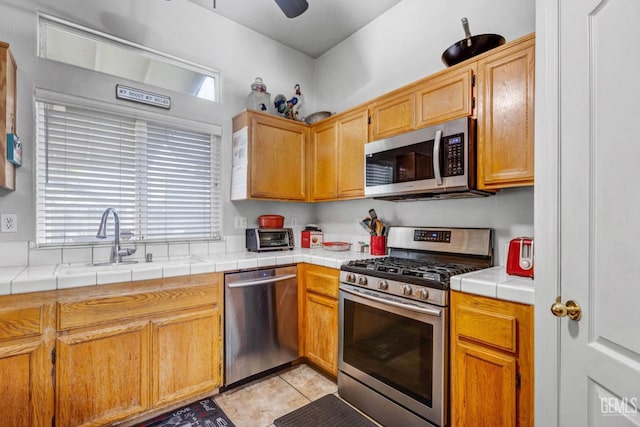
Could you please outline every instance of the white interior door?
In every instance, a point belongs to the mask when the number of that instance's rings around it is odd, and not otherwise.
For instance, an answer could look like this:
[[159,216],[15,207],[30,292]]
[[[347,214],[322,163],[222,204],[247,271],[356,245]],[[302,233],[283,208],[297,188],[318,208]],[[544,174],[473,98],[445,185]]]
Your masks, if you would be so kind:
[[560,0],[559,5],[559,77],[560,109],[559,113],[560,287],[562,303],[572,299],[582,307],[581,320],[559,319],[560,331],[559,421],[561,426],[640,426],[640,244],[640,110],[640,0]]

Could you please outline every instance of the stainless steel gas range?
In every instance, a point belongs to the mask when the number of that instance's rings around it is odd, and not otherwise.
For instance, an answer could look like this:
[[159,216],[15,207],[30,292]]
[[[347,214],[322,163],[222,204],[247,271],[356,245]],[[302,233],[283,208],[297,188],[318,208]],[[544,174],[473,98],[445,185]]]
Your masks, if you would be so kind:
[[451,276],[492,266],[493,254],[493,233],[491,229],[473,229],[430,227],[391,227],[388,236],[389,256],[351,261],[341,267],[339,313],[339,358],[338,389],[339,395],[384,425],[448,426],[448,382],[449,280]]

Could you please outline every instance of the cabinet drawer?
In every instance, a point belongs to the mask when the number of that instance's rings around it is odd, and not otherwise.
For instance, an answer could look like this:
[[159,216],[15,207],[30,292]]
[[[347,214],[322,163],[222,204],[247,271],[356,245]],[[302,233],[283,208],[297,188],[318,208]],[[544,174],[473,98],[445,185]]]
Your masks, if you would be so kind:
[[105,323],[117,320],[137,318],[164,312],[173,311],[206,305],[215,305],[218,301],[218,295],[217,284],[210,285],[167,289],[136,293],[131,291],[121,294],[58,302],[58,330],[66,330]]
[[456,320],[456,332],[459,337],[486,344],[515,354],[517,350],[517,321],[516,317],[510,315],[486,311],[471,307],[459,306],[455,312]]
[[31,307],[11,310],[0,312],[0,340],[5,340],[24,337],[36,336],[42,334],[43,308],[42,306]]
[[304,282],[306,286],[306,291],[313,292],[334,298],[338,298],[339,274],[339,270],[318,266],[307,266],[304,271]]

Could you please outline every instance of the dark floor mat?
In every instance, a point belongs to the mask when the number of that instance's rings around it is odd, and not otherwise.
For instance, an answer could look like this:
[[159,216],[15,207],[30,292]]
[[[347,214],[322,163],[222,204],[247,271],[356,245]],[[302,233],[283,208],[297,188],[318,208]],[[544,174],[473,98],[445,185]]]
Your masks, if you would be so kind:
[[275,420],[273,424],[277,427],[375,427],[377,426],[347,404],[334,395],[330,394],[323,397]]
[[236,427],[226,415],[217,405],[212,398],[208,398],[200,400],[189,405],[161,415],[152,419],[136,425],[135,427],[184,427],[191,426],[214,427]]

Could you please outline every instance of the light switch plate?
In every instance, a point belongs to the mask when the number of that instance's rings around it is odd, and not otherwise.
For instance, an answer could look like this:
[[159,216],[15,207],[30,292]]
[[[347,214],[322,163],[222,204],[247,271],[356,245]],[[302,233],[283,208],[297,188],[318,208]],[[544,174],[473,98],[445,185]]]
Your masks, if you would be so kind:
[[0,232],[17,232],[17,214],[0,214]]

